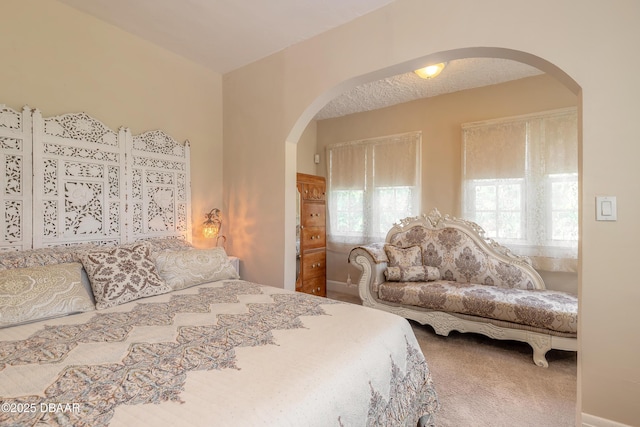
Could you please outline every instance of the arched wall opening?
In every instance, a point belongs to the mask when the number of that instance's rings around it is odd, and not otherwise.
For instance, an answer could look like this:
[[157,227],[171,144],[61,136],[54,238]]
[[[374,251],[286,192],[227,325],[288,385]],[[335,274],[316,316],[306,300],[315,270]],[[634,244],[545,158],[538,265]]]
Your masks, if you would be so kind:
[[306,127],[316,114],[331,100],[344,92],[366,83],[414,70],[429,64],[437,63],[466,58],[495,58],[506,59],[521,62],[532,66],[553,77],[579,97],[581,89],[577,82],[562,70],[550,62],[535,55],[510,49],[493,47],[469,47],[430,54],[416,59],[391,66],[346,80],[323,93],[319,96],[308,106],[292,128],[287,138],[288,142],[297,143]]
[[[581,88],[569,75],[548,61],[536,56],[524,52],[501,48],[471,47],[432,54],[356,77],[347,80],[327,91],[314,100],[299,118],[289,135],[287,146],[295,150],[295,146],[308,124],[313,118],[331,99],[344,92],[359,85],[398,74],[405,73],[430,63],[443,62],[459,59],[483,57],[507,59],[524,63],[537,68],[560,83],[555,87],[563,86],[570,92],[574,94],[577,101],[578,113],[580,117]],[[293,164],[287,162],[287,170],[290,171],[290,176],[295,177],[296,167],[296,155],[287,156]],[[581,132],[579,124],[578,135],[578,164],[581,165]],[[573,274],[574,292],[578,291],[580,286],[579,271],[576,278]],[[295,215],[295,202],[287,205],[287,211],[292,212],[291,216]],[[295,255],[288,254],[286,259],[294,259]],[[328,266],[331,266],[330,258],[332,254],[328,253]],[[582,213],[579,212],[579,223],[581,226]],[[357,277],[352,273],[353,282],[357,282]],[[455,212],[445,211],[445,213],[455,214]],[[578,174],[581,183],[582,174]],[[295,183],[295,178],[291,178],[291,182]],[[345,258],[341,252],[340,259]],[[345,271],[341,276],[347,277]],[[578,206],[582,206],[580,200]],[[295,272],[295,266],[291,270]]]

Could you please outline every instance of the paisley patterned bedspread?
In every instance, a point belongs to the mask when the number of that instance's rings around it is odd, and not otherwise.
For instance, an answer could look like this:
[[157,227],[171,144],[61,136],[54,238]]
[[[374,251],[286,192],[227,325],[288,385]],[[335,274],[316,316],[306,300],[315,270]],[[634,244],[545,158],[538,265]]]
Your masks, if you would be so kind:
[[60,425],[87,426],[255,426],[415,426],[419,419],[427,425],[432,425],[438,404],[428,367],[409,324],[405,319],[385,312],[238,280],[215,282],[102,310],[0,330],[0,426]]

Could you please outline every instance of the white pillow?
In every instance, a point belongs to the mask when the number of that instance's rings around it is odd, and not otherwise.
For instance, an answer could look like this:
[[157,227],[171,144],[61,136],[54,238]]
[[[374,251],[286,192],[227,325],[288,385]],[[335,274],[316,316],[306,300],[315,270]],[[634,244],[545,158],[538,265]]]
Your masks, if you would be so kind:
[[3,270],[0,274],[0,327],[6,327],[46,319],[64,316],[75,313],[90,311],[95,309],[92,299],[82,282],[81,275],[82,265],[78,263],[63,263],[43,266]]
[[155,261],[160,277],[174,290],[182,289],[199,284],[214,281],[228,279],[238,279],[239,275],[231,263],[224,249],[220,247],[209,249],[194,249],[186,251],[182,250],[166,250],[157,254]]

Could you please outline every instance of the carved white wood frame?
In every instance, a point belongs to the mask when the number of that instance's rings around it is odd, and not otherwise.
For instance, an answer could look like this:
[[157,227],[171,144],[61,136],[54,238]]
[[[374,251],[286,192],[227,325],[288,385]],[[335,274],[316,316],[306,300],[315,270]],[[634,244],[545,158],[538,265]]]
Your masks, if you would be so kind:
[[[30,180],[22,187],[23,197],[18,201],[28,208],[22,210],[34,216],[19,220],[29,225],[22,230],[33,230],[32,234],[21,232],[23,243],[11,243],[10,247],[0,238],[0,249],[11,248],[21,249],[87,243],[110,245],[155,237],[173,237],[191,240],[190,148],[188,142],[182,145],[162,131],[153,131],[133,136],[128,129],[122,128],[117,132],[84,113],[75,113],[45,118],[36,109],[32,115],[25,112],[25,118],[20,119],[24,130],[23,140],[33,142],[33,150],[23,156],[29,160],[24,162],[23,176],[31,177],[31,165],[33,165],[33,188]],[[15,111],[7,109],[0,117],[11,123],[16,123]],[[12,201],[19,196],[5,197],[11,185],[4,183],[0,202]],[[0,219],[1,230],[8,230],[17,220],[9,222],[3,215]],[[10,136],[19,131],[14,129],[4,130],[0,125],[0,137],[9,132]],[[13,173],[3,165],[5,182]],[[0,142],[0,147],[16,145]],[[11,149],[5,156],[13,155]]]
[[32,140],[31,109],[25,105],[21,113],[3,105],[0,105],[0,247],[0,251],[29,249],[32,245],[31,223],[32,219]]
[[435,230],[440,230],[451,227],[458,230],[468,236],[481,248],[492,257],[511,265],[522,271],[531,281],[535,289],[546,289],[543,279],[539,274],[532,266],[528,257],[518,255],[511,252],[509,248],[500,244],[491,238],[486,236],[485,230],[477,223],[448,215],[443,215],[435,208],[428,213],[421,216],[405,218],[394,224],[386,236],[385,242],[390,242],[394,235],[405,231],[415,226],[419,226]]
[[129,199],[127,217],[129,240],[135,240],[156,237],[182,237],[191,242],[191,228],[190,153],[190,146],[188,141],[183,145],[162,131],[156,130],[133,136],[129,131],[125,132],[127,143],[127,163],[128,185],[127,192]]
[[45,118],[36,109],[33,115],[34,206],[33,235],[34,248],[90,242],[97,244],[117,244],[126,242],[125,215],[126,191],[125,180],[125,153],[124,130],[113,131],[101,122],[81,112]]

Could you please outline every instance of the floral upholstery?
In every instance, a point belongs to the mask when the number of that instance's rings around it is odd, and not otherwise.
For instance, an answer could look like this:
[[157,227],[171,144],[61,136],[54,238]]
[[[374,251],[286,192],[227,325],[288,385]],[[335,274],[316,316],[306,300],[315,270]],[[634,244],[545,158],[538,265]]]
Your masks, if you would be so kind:
[[469,236],[461,231],[451,227],[440,229],[429,229],[425,227],[413,227],[408,230],[392,236],[389,243],[400,248],[406,248],[418,245],[422,248],[423,265],[435,267],[439,269],[444,280],[455,281],[465,283],[475,283],[506,288],[531,289],[536,288],[529,278],[516,266],[502,261],[489,255]]
[[563,292],[548,290],[524,290],[442,280],[428,283],[418,282],[385,282],[379,286],[378,296],[381,300],[394,303],[421,307],[434,310],[471,315],[505,321],[558,332],[573,334],[577,333],[577,321],[578,304],[577,297]]
[[438,280],[441,278],[439,269],[435,267],[420,265],[418,266],[401,267],[397,266],[387,267],[385,274],[386,280],[391,281],[404,281],[421,282]]
[[415,266],[422,266],[422,252],[420,246],[402,247],[397,247],[393,245],[385,245],[384,249],[389,260],[388,262],[388,266],[405,268]]
[[385,243],[381,243],[375,242],[377,243],[372,243],[365,245],[359,246],[353,249],[360,249],[367,253],[371,257],[373,262],[377,264],[380,263],[388,263],[389,260],[384,249]]

